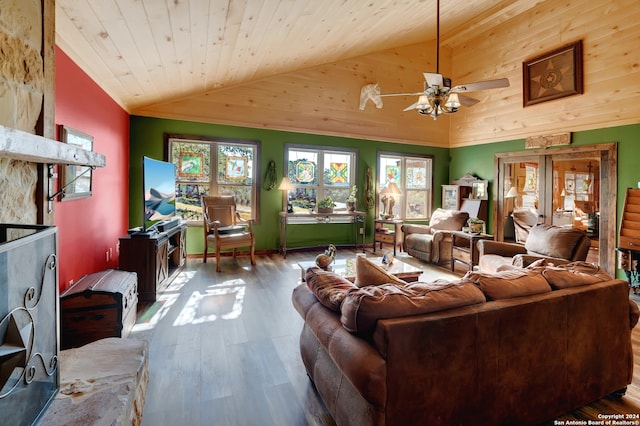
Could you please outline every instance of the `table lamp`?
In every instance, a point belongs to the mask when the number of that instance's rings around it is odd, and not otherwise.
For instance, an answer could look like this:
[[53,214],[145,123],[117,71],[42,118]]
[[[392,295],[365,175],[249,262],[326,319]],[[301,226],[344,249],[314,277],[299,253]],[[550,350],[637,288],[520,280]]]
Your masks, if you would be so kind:
[[514,208],[517,207],[516,202],[517,196],[518,198],[518,193],[515,187],[511,187],[505,196],[505,199],[514,199]]
[[387,186],[379,193],[382,197],[383,208],[383,212],[381,216],[385,219],[391,219],[394,217],[393,212],[393,208],[395,204],[395,200],[394,195],[403,195],[396,183],[392,181],[387,184]]
[[287,209],[287,213],[293,213],[293,208],[291,204],[288,200],[288,192],[295,189],[290,180],[288,177],[283,177],[283,178],[278,188],[278,189],[283,191],[283,206],[284,206],[286,202]]

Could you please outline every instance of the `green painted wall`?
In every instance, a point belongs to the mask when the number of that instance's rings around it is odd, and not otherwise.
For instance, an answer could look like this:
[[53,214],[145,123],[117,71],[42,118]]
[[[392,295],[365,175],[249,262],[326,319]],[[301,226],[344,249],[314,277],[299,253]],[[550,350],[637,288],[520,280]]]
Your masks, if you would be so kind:
[[[140,226],[142,221],[142,155],[164,160],[164,133],[168,133],[254,140],[261,141],[260,181],[262,182],[269,161],[274,160],[280,181],[284,168],[284,147],[287,143],[354,148],[358,149],[358,172],[359,206],[362,206],[362,189],[367,166],[372,168],[375,182],[376,176],[376,160],[378,151],[431,155],[434,159],[434,207],[441,206],[441,185],[449,182],[449,149],[400,144],[366,140],[219,125],[135,116],[131,116],[130,133],[130,181],[129,196],[130,202],[129,217],[130,227]],[[353,242],[353,225],[335,224],[331,225],[289,225],[287,244],[290,248],[310,245],[341,244],[349,244]],[[261,188],[259,197],[260,201],[260,212],[259,223],[254,227],[257,250],[274,250],[278,248],[278,213],[282,208],[282,192],[277,190],[267,191]],[[189,254],[202,253],[203,247],[202,227],[189,227],[187,241]],[[368,243],[372,241],[371,234],[374,217],[374,210],[368,211],[366,231]]]
[[[639,164],[640,154],[640,124],[630,125],[587,131],[572,133],[572,145],[578,146],[594,144],[618,142],[617,197],[617,225],[615,229],[619,229],[620,219],[624,203],[624,197],[627,187],[636,187],[640,179],[640,168]],[[469,172],[482,178],[490,180],[490,197],[493,197],[493,176],[494,154],[500,152],[524,151],[524,139],[519,140],[459,148],[450,149],[450,176],[455,179]],[[489,220],[488,229],[493,231],[493,204],[490,200],[489,209]]]

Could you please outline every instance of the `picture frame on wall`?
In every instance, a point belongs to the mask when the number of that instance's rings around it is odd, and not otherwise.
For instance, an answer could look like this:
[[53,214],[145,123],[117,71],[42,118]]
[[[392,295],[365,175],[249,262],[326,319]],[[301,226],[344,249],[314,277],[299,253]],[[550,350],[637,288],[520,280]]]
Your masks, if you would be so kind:
[[523,106],[528,106],[552,100],[583,93],[583,61],[582,40],[566,45],[523,62]]
[[[61,165],[59,168],[60,201],[66,201],[85,198],[92,196],[92,167],[76,165]],[[89,151],[93,151],[93,137],[85,133],[67,126],[59,125],[60,140],[65,143],[77,146],[82,149]]]

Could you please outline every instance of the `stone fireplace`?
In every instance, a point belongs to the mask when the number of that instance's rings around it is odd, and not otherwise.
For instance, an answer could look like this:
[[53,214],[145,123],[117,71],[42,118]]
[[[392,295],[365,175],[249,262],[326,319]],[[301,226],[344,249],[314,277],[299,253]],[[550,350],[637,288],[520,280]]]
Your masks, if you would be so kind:
[[59,386],[58,301],[57,264],[57,236],[55,227],[32,225],[12,225],[0,224],[0,418],[3,424],[20,425],[30,425],[37,420],[57,393]]
[[0,51],[3,57],[0,72],[0,323],[0,424],[29,425],[37,421],[56,394],[60,385],[58,313],[57,231],[53,224],[54,165],[73,164],[103,167],[106,162],[102,155],[69,147],[56,141],[55,120],[55,22],[54,18],[55,0],[3,0],[0,12]]

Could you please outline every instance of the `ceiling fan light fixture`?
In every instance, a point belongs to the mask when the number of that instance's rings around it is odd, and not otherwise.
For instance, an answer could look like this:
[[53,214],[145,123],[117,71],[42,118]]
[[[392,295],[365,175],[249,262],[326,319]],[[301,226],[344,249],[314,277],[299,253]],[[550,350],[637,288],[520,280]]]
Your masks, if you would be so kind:
[[[412,111],[417,110],[419,114],[431,116],[435,121],[439,115],[456,113],[461,106],[469,107],[481,101],[465,95],[469,92],[481,90],[509,87],[509,81],[505,78],[483,81],[452,87],[452,80],[439,73],[440,29],[440,1],[436,0],[436,73],[424,72],[424,91],[416,93],[400,93],[380,94],[377,84],[364,86],[361,90],[361,100],[360,109],[364,109],[367,98],[362,96],[363,91],[372,86],[378,90],[373,97],[369,97],[374,101],[379,100],[378,109],[382,106],[381,97],[390,96],[419,96],[417,101],[402,111]],[[458,93],[463,93],[461,98]]]
[[[451,110],[457,110],[461,105],[457,93],[453,93],[449,94],[445,103],[445,107]],[[454,112],[456,111],[451,111]]]

